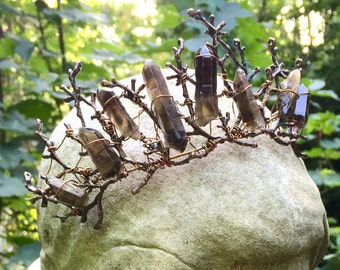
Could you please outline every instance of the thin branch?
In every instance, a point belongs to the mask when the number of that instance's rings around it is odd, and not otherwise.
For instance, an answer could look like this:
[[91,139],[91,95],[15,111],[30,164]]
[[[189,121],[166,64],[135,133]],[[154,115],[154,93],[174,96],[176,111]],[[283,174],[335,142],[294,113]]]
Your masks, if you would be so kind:
[[[58,37],[60,50],[62,57],[62,70],[65,71],[67,67],[66,68],[67,64],[65,54],[65,48],[64,35],[62,21],[61,17],[58,17],[57,23],[58,31]],[[61,1],[59,0],[57,2],[57,7],[60,13],[61,9]]]

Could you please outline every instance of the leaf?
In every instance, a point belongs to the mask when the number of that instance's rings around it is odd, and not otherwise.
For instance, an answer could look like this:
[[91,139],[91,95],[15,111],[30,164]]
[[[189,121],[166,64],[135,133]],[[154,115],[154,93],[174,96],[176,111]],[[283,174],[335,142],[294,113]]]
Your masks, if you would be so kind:
[[52,97],[56,99],[63,100],[69,97],[65,92],[61,91],[53,91],[50,93]]
[[34,49],[35,45],[29,41],[27,39],[17,35],[9,32],[8,34],[7,32],[7,37],[10,38],[15,42],[16,46],[13,47],[15,47],[14,52],[21,56],[25,63],[28,61]]
[[111,42],[101,41],[100,40],[97,42],[89,42],[85,47],[81,48],[79,48],[79,53],[83,54],[87,58],[93,58],[91,54],[92,54],[93,50],[98,49],[102,50],[105,49],[115,55],[122,54],[120,53],[126,52],[126,48],[123,47],[125,46],[120,46],[116,44]]
[[332,90],[310,90],[310,94],[313,96],[315,96],[327,98],[331,98],[335,100],[339,100],[339,98],[337,94]]
[[127,52],[122,54],[117,57],[117,60],[119,60],[123,62],[125,62],[129,64],[134,64],[144,62],[145,59],[142,57],[138,55],[131,52]]
[[327,83],[323,80],[317,79],[313,80],[312,79],[312,83],[308,85],[308,88],[312,91],[314,91],[322,89],[326,84]]
[[41,50],[43,54],[43,56],[48,57],[53,57],[57,58],[58,57],[62,57],[62,54],[61,53],[53,52],[53,51],[42,48]]
[[79,74],[77,78],[78,78],[85,81],[85,80],[89,80],[89,78],[97,78],[97,80],[99,80],[105,78],[110,78],[112,75],[107,69],[104,65],[96,65],[93,63],[84,63],[83,66],[82,72]]
[[43,73],[39,73],[39,76],[35,76],[33,75],[29,77],[30,79],[30,81],[34,82],[34,87],[27,88],[27,93],[34,93],[40,95],[38,96],[43,96],[43,93],[47,91],[48,92],[52,90],[55,83],[58,78],[59,80],[59,75],[55,73],[49,72],[45,72]]
[[333,170],[328,168],[324,168],[319,171],[319,172],[321,176],[327,176],[332,175],[336,172]]
[[18,167],[22,160],[29,161],[34,161],[34,158],[27,153],[26,150],[21,149],[19,145],[12,143],[9,143],[5,144],[1,144],[0,147],[0,168],[2,168],[5,170],[11,170],[17,167]]
[[173,4],[165,4],[167,5],[163,5],[159,6],[159,10],[161,14],[164,14],[162,23],[159,26],[159,27],[168,29],[172,29],[178,26],[181,20],[181,16],[180,15]]
[[35,243],[28,244],[21,246],[18,247],[17,252],[15,255],[10,258],[10,263],[19,263],[21,262],[28,266],[35,260],[39,257],[39,255],[41,248],[41,244],[38,242],[33,242]]
[[41,56],[41,55],[36,54],[32,54],[28,62],[28,66],[30,67],[31,71],[32,72],[36,74],[42,74],[48,71],[48,69],[44,60]]
[[[2,197],[3,203],[8,207],[14,211],[20,212],[24,212],[28,210],[32,205],[32,203],[27,200],[26,199],[26,198],[30,198],[32,197],[32,193],[28,193],[28,192],[25,187],[24,190],[25,194],[24,195],[8,197]],[[18,182],[18,185],[16,186],[21,188],[24,187],[24,182],[22,178],[19,178],[17,179],[21,179],[20,186]]]
[[328,140],[330,139],[325,139],[321,140],[320,144],[323,148],[330,149],[340,149],[340,138],[334,138],[336,139]]
[[109,20],[108,19],[105,14],[96,14],[90,11],[89,12],[85,12],[79,9],[73,8],[67,8],[67,7],[60,10],[54,9],[48,8],[50,9],[44,9],[43,11],[46,15],[53,16],[57,15],[61,18],[67,19],[70,22],[89,22],[101,24],[107,24]]
[[[235,30],[236,33],[241,42],[241,45],[245,47],[245,51],[248,68],[255,68],[256,66],[263,67],[269,66],[271,63],[271,59],[264,53],[267,49],[267,44],[268,36],[264,27],[262,24],[257,23],[255,17],[246,17],[242,18],[237,18],[237,27]],[[260,73],[254,79],[262,80]],[[251,31],[248,30],[251,29]]]
[[317,111],[321,111],[322,109],[321,105],[320,104],[316,102],[310,101],[310,106],[313,107],[317,109]]
[[186,10],[190,7],[193,7],[195,4],[195,0],[185,0],[187,1],[179,0],[172,0],[171,3],[176,7],[178,11],[182,11]]
[[223,7],[225,3],[225,1],[223,0],[217,0],[213,1],[201,1],[204,2],[208,5],[208,10],[212,11],[210,12],[215,12],[219,10],[223,9]]
[[338,227],[334,227],[330,228],[330,234],[333,235],[339,235],[340,237],[340,226],[336,226]]
[[5,13],[18,15],[21,16],[22,14],[23,13],[18,10],[14,8],[12,7],[14,6],[11,6],[0,3],[0,9],[1,13]]
[[305,152],[309,158],[319,158],[323,156],[323,149],[320,147],[314,147],[310,150],[306,150]]
[[325,175],[324,170],[308,170],[308,172],[313,180],[318,186],[325,185],[331,188],[340,186],[340,174],[333,171],[330,172],[326,174]]
[[325,158],[329,159],[336,160],[340,159],[340,151],[339,151],[332,149],[326,149],[325,156]]
[[18,69],[19,66],[12,61],[13,60],[6,59],[5,60],[1,60],[0,63],[0,69],[4,69],[13,68]]
[[35,121],[32,119],[24,119],[23,115],[19,113],[19,112],[15,110],[11,110],[9,114],[2,118],[0,122],[0,130],[2,130],[20,133],[27,133],[31,132],[31,128],[35,125]]
[[54,108],[51,104],[42,100],[38,99],[28,99],[23,101],[16,104],[15,107],[19,112],[27,118],[31,118],[35,119],[39,118],[40,119],[44,122],[48,122],[50,120],[52,112],[53,112]]
[[35,46],[30,42],[29,41],[24,39],[20,39],[18,44],[15,49],[15,52],[20,55],[24,62],[27,63],[33,51]]
[[324,175],[323,177],[320,173],[320,171],[316,170],[308,170],[308,172],[311,178],[312,178],[316,185],[320,186],[323,185],[324,181]]
[[332,149],[326,149],[319,147],[314,147],[310,150],[306,150],[305,152],[308,156],[310,158],[316,158],[329,159],[336,160],[340,159],[340,151],[339,151]]
[[220,7],[221,12],[216,13],[216,15],[215,20],[216,24],[221,22],[222,20],[226,21],[226,26],[223,28],[227,31],[230,31],[236,27],[237,23],[236,18],[248,17],[252,17],[255,15],[254,14],[240,6],[240,3],[228,2],[221,6]]
[[6,197],[21,196],[26,195],[27,191],[24,186],[23,179],[20,179],[16,177],[9,177],[5,175],[0,172],[0,197]]
[[112,61],[116,59],[117,57],[117,55],[110,50],[104,49],[93,49],[93,55],[92,57],[99,60],[110,60]]
[[203,36],[198,36],[200,37],[193,38],[185,41],[185,47],[186,49],[196,53],[199,48],[206,42],[207,38]]
[[0,52],[0,58],[6,58],[13,57],[15,52],[15,48],[17,44],[17,41],[14,39],[8,36],[5,36],[5,37],[1,39],[1,44],[0,42],[1,47]]
[[331,270],[340,269],[340,254],[339,254],[333,253],[335,254],[329,254],[324,257],[324,259],[326,262],[326,264],[320,269],[325,270]]

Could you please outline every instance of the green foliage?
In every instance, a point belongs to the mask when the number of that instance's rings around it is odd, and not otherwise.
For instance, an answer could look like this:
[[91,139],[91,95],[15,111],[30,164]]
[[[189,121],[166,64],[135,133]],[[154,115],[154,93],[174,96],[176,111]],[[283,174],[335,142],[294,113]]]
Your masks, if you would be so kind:
[[[276,37],[279,59],[291,68],[296,58],[301,57],[304,61],[304,83],[310,87],[312,97],[311,112],[304,134],[308,136],[308,142],[301,145],[309,156],[305,164],[320,190],[329,216],[331,240],[329,252],[319,270],[340,269],[340,207],[339,203],[340,189],[340,146],[339,133],[340,127],[339,86],[336,74],[340,68],[340,46],[338,35],[340,20],[340,8],[336,0],[328,1],[304,1],[299,7],[297,1],[228,1],[188,0],[158,1],[158,5],[149,10],[150,14],[138,15],[133,2],[119,4],[99,4],[95,1],[68,1],[50,6],[42,0],[34,1],[17,1],[5,0],[0,3],[0,187],[1,226],[0,235],[1,258],[0,269],[14,265],[27,265],[38,256],[39,246],[35,225],[36,214],[30,203],[24,200],[25,190],[23,186],[22,171],[36,172],[42,150],[41,144],[34,135],[36,127],[35,118],[43,119],[45,131],[50,132],[70,108],[63,103],[64,93],[58,89],[61,84],[67,84],[67,70],[78,60],[83,61],[83,68],[78,81],[86,91],[96,89],[99,81],[114,76],[118,79],[140,72],[145,58],[156,59],[160,66],[173,59],[172,47],[177,45],[177,37],[185,38],[185,46],[182,61],[192,67],[194,53],[207,39],[203,27],[184,15],[187,7],[200,8],[204,14],[214,13],[216,23],[226,19],[227,40],[239,37],[246,49],[246,58],[249,69],[258,66],[265,67],[270,64],[270,58],[266,51],[268,37]],[[319,12],[324,20],[324,43],[317,46],[300,44],[300,29],[298,22],[291,32],[285,30],[287,22],[297,22],[301,16],[307,16],[311,11]],[[263,72],[256,77],[260,81],[265,77]]]
[[[324,259],[324,264],[320,269],[324,270],[327,269],[339,269],[340,265],[340,217],[339,213],[340,205],[339,201],[340,191],[340,173],[338,163],[339,165],[340,153],[340,140],[337,135],[340,130],[340,117],[334,113],[329,111],[315,113],[311,115],[306,130],[306,132],[314,143],[310,149],[305,151],[311,160],[310,165],[307,164],[311,176],[315,182],[319,187],[329,218],[330,230],[330,237],[331,243],[329,249],[329,254]],[[338,100],[337,96],[332,96],[335,102]]]

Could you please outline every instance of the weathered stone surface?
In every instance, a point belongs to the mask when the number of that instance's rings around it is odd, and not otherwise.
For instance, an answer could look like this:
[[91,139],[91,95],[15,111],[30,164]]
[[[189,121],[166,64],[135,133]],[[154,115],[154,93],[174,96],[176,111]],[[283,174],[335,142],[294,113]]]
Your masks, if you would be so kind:
[[[326,215],[317,187],[309,176],[302,160],[296,157],[290,147],[279,145],[264,135],[247,141],[257,141],[259,148],[251,148],[229,143],[222,144],[206,157],[200,160],[194,160],[186,165],[159,170],[138,195],[131,195],[131,188],[142,180],[144,176],[138,172],[131,173],[129,177],[113,185],[106,191],[103,205],[105,216],[101,230],[94,230],[93,226],[97,221],[96,209],[91,210],[86,224],[81,224],[78,217],[73,217],[62,223],[50,216],[65,211],[65,207],[49,204],[48,208],[39,208],[38,228],[42,244],[41,259],[41,269],[188,269],[297,270],[312,269],[322,258],[328,243]],[[78,148],[74,142],[67,140],[62,157],[67,161],[76,160]],[[65,129],[61,123],[52,135],[52,140],[57,142],[62,139]],[[63,120],[76,126],[80,124],[73,112]],[[232,111],[230,101],[225,98],[220,101],[220,106]],[[138,142],[127,145],[128,152],[132,154],[136,153]],[[140,110],[130,103],[126,103],[129,113]],[[40,173],[45,173],[49,162],[43,161]],[[144,124],[144,130],[153,129],[153,123]],[[181,97],[180,89],[176,88],[176,96]],[[88,114],[92,114],[92,110],[87,110]],[[147,117],[142,113],[142,120]],[[95,127],[99,125],[90,123]]]

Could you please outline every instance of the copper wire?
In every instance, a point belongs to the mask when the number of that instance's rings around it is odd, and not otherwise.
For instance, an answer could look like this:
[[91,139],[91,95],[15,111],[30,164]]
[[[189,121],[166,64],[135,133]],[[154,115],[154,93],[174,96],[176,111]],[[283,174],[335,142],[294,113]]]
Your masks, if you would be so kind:
[[103,141],[107,142],[107,139],[103,138],[98,138],[100,139],[96,139],[89,142],[85,145],[83,146],[86,148],[90,145],[94,143]]

